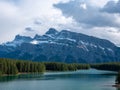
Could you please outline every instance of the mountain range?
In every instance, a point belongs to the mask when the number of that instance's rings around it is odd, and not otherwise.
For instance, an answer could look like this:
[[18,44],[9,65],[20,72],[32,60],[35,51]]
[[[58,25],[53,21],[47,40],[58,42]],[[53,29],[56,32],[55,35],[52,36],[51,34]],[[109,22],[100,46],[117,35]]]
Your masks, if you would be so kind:
[[27,36],[16,35],[14,40],[0,45],[0,58],[8,58],[25,60],[40,61],[45,61],[49,62],[50,61],[60,62],[73,63],[95,63],[112,62],[116,62],[120,61],[120,48],[115,45],[111,42],[107,40],[98,38],[91,36],[86,35],[79,33],[73,32],[66,30],[57,31],[56,29],[52,28],[50,28],[44,35],[40,35],[36,34],[32,39],[31,37]]

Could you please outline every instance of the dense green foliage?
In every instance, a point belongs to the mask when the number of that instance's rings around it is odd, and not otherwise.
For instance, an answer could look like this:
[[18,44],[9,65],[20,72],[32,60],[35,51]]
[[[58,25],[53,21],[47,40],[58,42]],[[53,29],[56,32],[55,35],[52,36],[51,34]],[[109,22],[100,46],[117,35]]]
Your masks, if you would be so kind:
[[0,76],[2,76],[2,72],[0,70]]
[[92,63],[91,68],[99,69],[97,70],[103,70],[116,71],[120,71],[120,62],[112,62],[114,63],[110,62],[112,63],[107,63],[97,64],[93,64]]
[[45,62],[44,65],[45,63],[46,70],[51,71],[73,71],[83,69],[89,69],[89,65],[85,64],[73,64],[75,63],[71,64],[62,63],[54,62]]
[[110,63],[94,64],[91,65],[87,64],[80,64],[74,63],[70,64],[55,62],[42,62],[44,63],[38,62],[26,61],[18,60],[4,59],[0,59],[0,76],[4,74],[10,75],[21,73],[40,73],[46,71],[44,70],[49,71],[73,71],[83,69],[89,69],[90,67],[93,68],[100,70],[105,70],[116,71],[120,71],[120,63],[116,62],[117,63]]
[[88,64],[75,64],[75,66],[76,66],[78,70],[83,69],[89,69],[90,67],[90,65]]
[[0,59],[0,75],[5,74],[10,75],[21,73],[38,73],[46,71],[44,70],[49,71],[73,71],[83,69],[88,69],[91,67],[87,64],[73,64],[75,63],[71,64],[62,63],[54,62],[46,62],[42,63],[38,62],[26,61],[18,60],[4,59]]
[[120,84],[120,73],[119,71],[115,81],[117,83],[115,84]]
[[43,63],[34,62],[28,61],[13,60],[9,59],[0,59],[0,73],[3,74],[12,75],[10,74],[14,75],[12,74],[24,73],[28,72],[27,73],[29,72],[30,73],[39,72],[37,73],[41,72],[40,73],[45,71],[45,67]]

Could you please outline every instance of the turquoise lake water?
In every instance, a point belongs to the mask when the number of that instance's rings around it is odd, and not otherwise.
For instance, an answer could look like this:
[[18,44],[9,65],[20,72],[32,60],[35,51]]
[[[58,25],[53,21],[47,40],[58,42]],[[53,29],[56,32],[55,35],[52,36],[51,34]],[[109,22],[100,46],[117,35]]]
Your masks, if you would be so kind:
[[91,70],[82,70],[70,72],[48,72],[42,75],[38,74],[31,74],[15,76],[0,77],[0,90],[120,90],[119,88],[112,87],[111,84],[112,86],[115,82],[116,73],[114,72],[105,71],[101,71],[93,69],[89,69]]

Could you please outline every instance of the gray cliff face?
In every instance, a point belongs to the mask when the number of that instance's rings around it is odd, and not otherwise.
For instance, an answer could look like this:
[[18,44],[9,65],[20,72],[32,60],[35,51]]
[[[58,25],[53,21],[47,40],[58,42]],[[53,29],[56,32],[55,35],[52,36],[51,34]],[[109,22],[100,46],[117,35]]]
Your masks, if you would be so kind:
[[2,45],[0,45],[0,57],[12,58],[17,59],[29,60],[38,61],[54,61],[58,62],[77,63],[98,63],[107,62],[120,61],[120,48],[116,47],[114,44],[107,40],[101,39],[95,37],[89,36],[83,34],[72,32],[65,30],[63,30],[59,32],[55,29],[54,28],[50,28],[45,34],[41,36],[36,34],[34,38],[23,36],[17,35],[13,41],[12,42],[8,42]]

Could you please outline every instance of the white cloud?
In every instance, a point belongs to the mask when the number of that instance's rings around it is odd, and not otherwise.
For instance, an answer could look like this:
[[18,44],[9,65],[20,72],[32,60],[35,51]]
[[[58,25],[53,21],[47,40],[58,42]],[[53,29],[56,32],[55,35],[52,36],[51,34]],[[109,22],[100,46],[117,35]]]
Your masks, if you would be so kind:
[[20,16],[19,9],[11,3],[6,2],[2,2],[1,0],[0,5],[0,36],[3,38],[0,38],[0,42],[3,42],[7,40],[12,39],[13,36],[16,36],[14,35],[18,33],[22,30],[18,29],[21,27],[22,21],[20,18]]
[[93,6],[102,7],[110,0],[98,0],[100,1],[96,0],[88,0],[87,2],[91,4]]
[[[67,3],[62,4],[64,3],[62,3],[56,4],[55,7],[59,8],[66,17],[73,17],[73,18],[77,23],[76,30],[77,32],[81,32],[87,34],[98,37],[105,39],[107,39],[111,41],[117,45],[120,45],[120,39],[119,41],[120,35],[120,30],[118,29],[120,26],[120,19],[119,21],[120,15],[118,14],[112,14],[101,11],[101,9],[111,0],[100,0],[99,2],[96,0],[92,0],[86,1],[84,0],[80,1],[82,0],[76,1],[75,0]],[[116,3],[120,1],[116,0],[115,0]],[[79,5],[79,3],[81,8],[77,7]],[[87,5],[87,9],[83,9],[86,7]],[[80,28],[78,27],[81,26]],[[71,7],[73,8],[70,8]]]
[[120,0],[117,2],[113,1],[109,1],[102,9],[102,11],[109,13],[116,13],[120,14]]
[[[63,29],[68,29],[72,31],[79,32],[90,35],[106,39],[110,40],[118,45],[119,44],[120,46],[120,39],[119,41],[120,35],[120,30],[115,25],[120,23],[120,19],[119,21],[120,16],[117,14],[112,14],[110,15],[109,13],[99,12],[98,9],[104,7],[109,0],[99,0],[101,1],[95,0],[78,0],[83,4],[80,4],[79,8],[83,9],[82,14],[82,16],[78,16],[79,18],[83,18],[80,20],[83,21],[78,23],[77,20],[74,19],[73,16],[65,17],[62,12],[62,11],[54,7],[53,4],[62,3],[67,3],[70,1],[76,1],[74,0],[34,0],[36,1],[30,0],[0,0],[0,36],[3,38],[0,38],[0,42],[3,42],[8,41],[14,38],[15,35],[20,33],[21,34],[34,36],[32,35],[37,34],[35,33],[41,34],[45,33],[48,29],[48,28],[52,27],[58,29],[58,30]],[[95,17],[99,17],[99,16],[103,18],[104,16],[104,20],[109,19],[109,23],[104,23],[104,25],[103,26],[97,25],[99,26],[89,27],[88,23],[90,22],[88,21],[94,19],[93,17]],[[33,31],[31,31],[23,30],[27,27],[29,27],[33,29]],[[97,24],[100,22],[96,22],[96,20],[94,20],[94,22],[90,24]],[[108,26],[105,26],[111,23],[115,23],[110,27]],[[84,15],[86,20],[85,23],[83,23]],[[100,18],[96,18],[99,20],[97,21],[101,21],[101,19]],[[117,2],[119,0],[113,0]],[[74,12],[70,11],[68,12],[72,13]],[[89,19],[89,17],[91,17],[93,18]],[[86,26],[88,27],[90,28],[86,28]],[[102,21],[101,24],[103,24]],[[75,12],[75,7],[74,10]],[[90,13],[85,13],[88,12]],[[91,8],[92,6],[92,10]],[[97,9],[97,13],[96,11]]]
[[108,27],[100,27],[102,28],[98,27],[96,27],[94,28],[89,31],[89,35],[95,36],[101,38],[109,40],[115,44],[119,46],[120,46],[120,38],[119,40],[120,36],[120,30],[118,28]]
[[[4,38],[0,38],[0,42],[3,42],[8,41],[14,38],[15,35],[20,33],[22,34],[26,34],[30,33],[30,35],[37,33],[43,34],[44,32],[48,30],[48,28],[53,27],[57,28],[59,24],[67,24],[71,23],[71,18],[66,18],[62,15],[61,11],[54,8],[53,5],[54,4],[60,2],[65,3],[69,1],[70,0],[34,0],[36,1],[30,0],[17,0],[19,1],[13,0],[1,0],[0,3],[0,36]],[[27,32],[24,30],[26,27],[30,27],[36,30],[37,31],[33,33]],[[37,17],[37,19],[39,18],[41,22],[41,26],[40,24],[39,26],[34,24],[34,21]]]
[[85,3],[81,3],[83,4],[79,4],[81,5],[79,6],[85,10],[87,9],[87,5]]
[[53,8],[53,4],[57,3],[59,2],[65,3],[69,1],[68,0],[64,0],[65,1],[63,2],[63,0],[47,0],[42,1],[38,0],[35,1],[33,5],[33,0],[27,0],[22,2],[22,3],[25,3],[20,6],[21,8],[22,13],[23,11],[24,17],[25,15],[27,20],[28,19],[27,23],[28,22],[31,22],[28,20],[32,19],[32,21],[37,20],[39,20],[40,24],[41,25],[36,25],[32,22],[27,25],[30,26],[34,29],[41,34],[45,33],[50,27],[53,27],[59,29],[59,25],[65,24],[64,25],[69,24],[73,21],[72,20],[69,16],[69,18],[66,18],[63,16],[61,11],[57,9],[56,10],[54,6]]
[[[98,0],[100,1],[96,0],[87,0],[86,2],[91,5],[97,7],[101,7],[101,8],[109,1],[113,1],[117,2],[119,0]],[[84,0],[84,1],[85,1],[86,0]]]
[[[79,23],[83,23],[85,26],[90,28],[91,27],[97,27],[95,26],[100,27],[104,27],[108,26],[113,27],[120,27],[120,23],[115,21],[119,18],[115,16],[117,15],[111,15],[113,14],[106,13],[102,11],[101,12],[101,8],[95,7],[88,4],[86,5],[87,4],[82,2],[76,1],[71,1],[67,3],[61,3],[54,5],[54,6],[62,11],[63,15],[65,15],[67,17],[73,17],[73,19],[74,19]],[[80,8],[79,6],[80,4]]]

